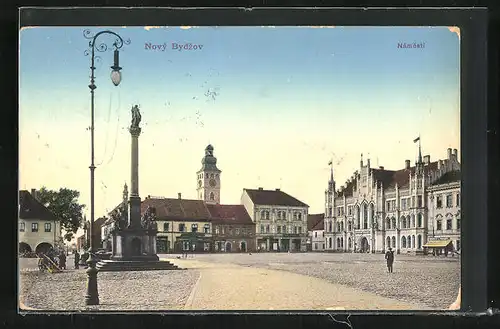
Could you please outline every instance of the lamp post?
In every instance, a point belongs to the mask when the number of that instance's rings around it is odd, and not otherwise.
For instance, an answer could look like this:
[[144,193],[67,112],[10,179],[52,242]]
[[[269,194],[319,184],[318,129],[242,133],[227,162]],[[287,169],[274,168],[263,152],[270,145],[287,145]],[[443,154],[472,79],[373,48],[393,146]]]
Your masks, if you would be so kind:
[[90,254],[87,262],[89,266],[86,272],[88,277],[87,288],[87,292],[85,298],[86,305],[99,305],[98,289],[97,282],[97,272],[96,265],[97,261],[94,255],[95,249],[93,226],[94,222],[94,173],[95,169],[94,160],[94,90],[96,89],[95,80],[95,60],[100,58],[95,56],[95,51],[102,52],[107,51],[108,47],[105,43],[96,44],[96,41],[99,36],[106,34],[117,37],[112,45],[114,48],[114,63],[111,67],[112,71],[110,76],[113,84],[117,87],[121,81],[121,68],[119,65],[119,49],[125,44],[130,44],[130,40],[125,41],[117,33],[107,30],[101,31],[94,35],[90,30],[85,30],[83,34],[86,39],[90,39],[89,44],[89,49],[83,53],[87,56],[91,53],[91,76],[89,85],[91,96],[91,124],[90,128],[91,138],[91,155],[90,176],[90,223],[89,227],[90,247]]

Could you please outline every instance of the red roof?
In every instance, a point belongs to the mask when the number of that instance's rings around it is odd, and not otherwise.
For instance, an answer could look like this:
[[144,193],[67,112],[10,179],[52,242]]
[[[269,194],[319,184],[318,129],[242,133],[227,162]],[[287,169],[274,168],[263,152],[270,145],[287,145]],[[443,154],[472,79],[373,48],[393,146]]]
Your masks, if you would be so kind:
[[265,190],[258,188],[260,189],[244,189],[254,204],[259,205],[272,205],[281,206],[304,207],[308,207],[308,205],[284,192],[278,189],[274,190]]
[[53,221],[58,220],[53,213],[26,190],[19,190],[19,219],[37,219],[49,221]]
[[162,199],[156,198],[145,198],[141,204],[141,214],[143,214],[149,206],[156,208],[156,212],[157,220],[169,220],[202,221],[207,221],[212,217],[203,200],[197,200],[166,198]]
[[243,205],[230,205],[210,204],[206,204],[207,207],[211,215],[213,223],[228,224],[243,224],[254,225],[248,213]]
[[[324,225],[324,214],[309,214],[307,218],[307,227],[308,231],[310,231],[314,229],[317,230],[322,230]],[[321,224],[321,228],[316,228],[316,227],[320,222]]]

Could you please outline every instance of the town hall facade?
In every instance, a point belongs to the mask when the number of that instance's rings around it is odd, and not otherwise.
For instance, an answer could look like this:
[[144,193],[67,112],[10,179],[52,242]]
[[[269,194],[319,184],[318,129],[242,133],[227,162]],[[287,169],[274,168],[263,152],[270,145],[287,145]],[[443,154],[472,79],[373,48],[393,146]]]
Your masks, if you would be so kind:
[[[372,168],[369,158],[365,164],[361,157],[360,166],[341,188],[337,190],[332,167],[327,188],[325,192],[325,213],[324,226],[326,251],[355,252],[384,252],[390,247],[398,253],[421,253],[428,240],[434,238],[437,230],[431,228],[436,227],[435,222],[440,223],[434,216],[432,209],[435,191],[448,187],[438,188],[444,176],[460,177],[452,174],[461,172],[457,149],[448,149],[447,159],[431,162],[429,154],[422,158],[419,144],[419,156],[414,166],[410,166],[410,160],[406,160],[404,168],[400,170],[387,170],[383,167]],[[448,215],[455,223],[448,221],[448,226],[453,236],[447,236],[453,239],[456,247],[460,244],[460,233],[458,229],[460,221],[460,211],[456,209],[456,205],[449,204],[453,209]],[[446,196],[452,199],[459,205],[460,189],[458,181],[445,193],[456,197]],[[438,233],[442,233],[441,227]]]

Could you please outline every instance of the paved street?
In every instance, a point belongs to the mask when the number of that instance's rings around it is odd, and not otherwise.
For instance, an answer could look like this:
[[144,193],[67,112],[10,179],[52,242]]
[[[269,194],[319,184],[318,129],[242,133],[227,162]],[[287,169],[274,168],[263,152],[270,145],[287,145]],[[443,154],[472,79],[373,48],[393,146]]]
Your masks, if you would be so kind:
[[[393,274],[386,273],[383,255],[357,254],[322,254],[318,253],[296,254],[264,254],[218,254],[196,255],[192,258],[179,260],[173,255],[158,255],[188,269],[184,271],[112,272],[99,273],[100,310],[242,310],[246,309],[263,310],[311,309],[316,310],[337,309],[374,310],[444,309],[455,300],[459,285],[460,267],[457,259],[397,255]],[[36,267],[36,259],[21,259],[21,299],[27,307],[49,310],[83,310],[86,278],[85,270],[70,270],[57,274],[40,273],[28,270]],[[68,258],[68,265],[72,265],[72,258]]]
[[437,258],[429,256],[395,255],[394,272],[389,275],[385,266],[384,254],[316,253],[255,253],[251,254],[215,254],[195,255],[196,260],[205,262],[235,264],[248,267],[277,270],[296,273],[325,280],[331,283],[338,284],[377,294],[377,295],[427,307],[435,309],[443,309],[448,307],[456,298],[460,282],[460,263],[457,257]]

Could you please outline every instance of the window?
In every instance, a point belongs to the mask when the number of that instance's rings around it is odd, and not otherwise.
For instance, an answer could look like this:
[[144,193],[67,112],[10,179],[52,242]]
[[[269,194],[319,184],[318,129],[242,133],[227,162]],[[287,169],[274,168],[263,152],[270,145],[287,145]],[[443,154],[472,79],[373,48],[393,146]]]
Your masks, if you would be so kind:
[[277,233],[279,233],[280,235],[281,231],[281,226],[278,225],[277,228]]
[[446,230],[452,230],[452,218],[451,220],[450,218],[446,220]]
[[185,230],[185,225],[186,224],[182,223],[180,224],[179,225],[179,232],[184,232]]
[[191,231],[193,232],[197,232],[198,228],[198,225],[196,224],[192,224],[191,227]]
[[263,233],[265,232],[264,227],[264,225],[261,225],[260,228],[260,232]]
[[456,218],[456,226],[457,230],[460,230],[460,218]]
[[329,222],[328,224],[328,228],[329,232],[332,232],[332,222]]
[[389,229],[391,228],[390,225],[390,221],[389,217],[387,217],[385,222],[386,226],[385,224],[385,229]]
[[31,231],[34,232],[38,232],[38,223],[32,223],[31,227]]
[[22,222],[20,223],[19,224],[19,231],[21,232],[25,232],[25,224],[26,223]]
[[205,224],[204,227],[204,232],[205,234],[209,234],[210,232],[210,224]]
[[460,207],[460,193],[457,193],[456,196],[456,206],[459,207]]
[[287,232],[287,227],[285,226],[283,226],[282,232],[286,234]]
[[317,232],[314,232],[314,237],[317,238]]
[[439,218],[436,222],[436,230],[440,231],[441,229],[442,231],[442,222]]
[[233,235],[233,228],[230,227],[228,230],[228,234],[231,235]]
[[169,223],[164,223],[163,226],[163,230],[164,232],[168,232],[169,230]]
[[294,226],[294,234],[297,234],[298,233],[298,229],[297,226]]
[[238,228],[235,229],[235,234],[238,235],[240,234],[240,229]]
[[212,191],[210,194],[210,199],[212,202],[215,198],[214,194]]
[[414,228],[415,226],[415,216],[413,213],[411,216],[411,226],[409,227]]
[[402,248],[406,248],[406,238],[404,235],[401,240]]
[[348,206],[348,215],[351,216],[352,216],[352,206]]
[[314,249],[317,250],[318,248],[318,243],[315,243],[314,245]]
[[348,221],[348,231],[352,231],[352,225],[351,221]]
[[386,208],[388,212],[391,211],[390,205],[391,205],[390,201],[387,201],[386,204]]
[[211,174],[210,177],[211,178],[213,179],[214,178],[214,174]]
[[403,215],[400,219],[400,224],[401,228],[406,228],[406,219]]
[[51,232],[51,223],[45,223],[44,226],[44,231],[47,232]]
[[300,220],[298,221],[302,220],[302,213],[298,212],[295,212],[294,215],[294,220]]
[[393,211],[397,209],[396,204],[396,200],[391,200],[391,208]]
[[442,208],[442,197],[440,196],[436,196],[436,208]]
[[280,220],[286,220],[286,212],[284,211],[278,211],[277,214],[277,219]]
[[448,194],[446,197],[446,207],[449,208],[453,207],[452,200],[452,194]]
[[402,199],[401,200],[401,208],[402,210],[406,210],[406,199],[404,198]]
[[418,228],[422,227],[422,214],[419,213],[417,216],[417,227],[420,227]]
[[269,211],[267,211],[263,210],[262,212],[261,210],[261,220],[269,220]]
[[397,226],[396,218],[392,217],[392,227],[394,230]]
[[215,234],[219,234],[220,230],[219,226],[216,226],[215,229]]
[[411,199],[411,206],[412,208],[415,207],[415,196],[412,196]]
[[270,233],[270,227],[268,224],[266,227],[266,233]]
[[420,195],[418,196],[417,197],[417,207],[423,207],[422,198],[422,196]]
[[322,247],[322,249],[325,249],[325,244],[323,242]]
[[328,209],[328,217],[332,217],[332,209],[330,206]]

